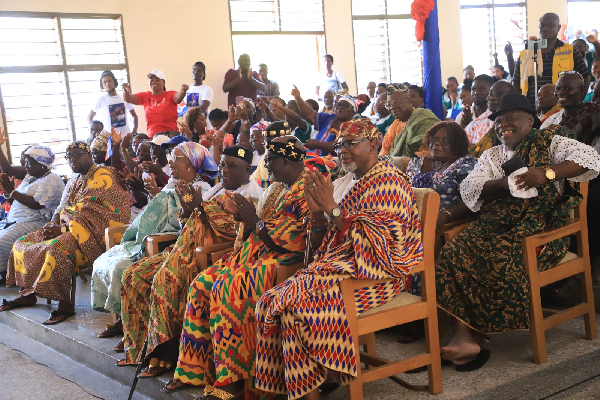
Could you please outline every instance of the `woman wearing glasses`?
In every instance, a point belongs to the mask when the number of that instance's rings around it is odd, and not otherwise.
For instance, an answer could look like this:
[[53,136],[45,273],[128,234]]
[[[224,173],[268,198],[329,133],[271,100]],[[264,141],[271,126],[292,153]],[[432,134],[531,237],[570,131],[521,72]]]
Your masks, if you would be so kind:
[[411,103],[409,95],[409,86],[402,84],[387,84],[387,91],[388,95],[387,102],[387,107],[390,111],[395,119],[394,123],[390,126],[383,140],[380,155],[388,155],[400,157],[414,157],[419,154],[422,155],[428,155],[428,150],[424,145],[422,148],[422,139],[429,128],[440,121],[430,110],[421,108],[414,108]]

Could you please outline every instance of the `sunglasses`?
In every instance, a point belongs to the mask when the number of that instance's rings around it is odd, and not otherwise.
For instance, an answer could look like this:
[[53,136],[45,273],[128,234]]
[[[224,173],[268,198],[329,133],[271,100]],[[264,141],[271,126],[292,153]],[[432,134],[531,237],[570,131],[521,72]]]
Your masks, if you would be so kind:
[[579,79],[583,82],[584,82],[584,79],[580,73],[576,71],[572,70],[568,71],[562,71],[558,72],[558,77],[560,77],[566,75],[577,75]]
[[333,146],[334,151],[338,153],[341,152],[342,147],[346,149],[346,150],[350,150],[357,144],[367,141],[369,141],[369,139],[360,139],[358,140],[352,140],[334,143]]

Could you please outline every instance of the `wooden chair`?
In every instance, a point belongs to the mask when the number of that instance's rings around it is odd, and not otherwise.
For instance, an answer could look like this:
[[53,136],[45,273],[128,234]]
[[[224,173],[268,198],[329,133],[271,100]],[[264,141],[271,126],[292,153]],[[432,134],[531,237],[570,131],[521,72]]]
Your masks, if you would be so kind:
[[[541,364],[548,360],[545,331],[560,324],[580,316],[584,316],[586,340],[594,340],[598,337],[597,333],[589,251],[587,220],[586,210],[587,204],[588,181],[580,184],[580,189],[583,199],[578,207],[576,207],[569,223],[562,227],[523,238],[524,266],[529,279],[530,312],[529,319],[530,329],[532,336],[534,363]],[[582,290],[582,303],[560,311],[542,308],[540,292],[541,288],[578,274]],[[536,248],[557,239],[575,234],[577,245],[577,254],[568,252],[561,262],[551,269],[541,272],[537,268]],[[450,240],[469,225],[465,224],[446,232],[446,239]]]
[[[439,195],[431,189],[413,189],[417,200],[421,223],[424,255],[420,264],[411,270],[411,273],[421,272],[422,288],[422,297],[403,292],[384,305],[370,309],[357,316],[355,297],[355,290],[383,282],[386,280],[367,280],[345,279],[340,284],[350,328],[354,341],[358,371],[357,377],[347,388],[347,398],[354,400],[363,399],[363,384],[386,378],[391,379],[406,386],[410,386],[394,375],[420,367],[427,366],[429,383],[428,387],[430,394],[438,394],[442,392],[441,366],[436,299],[434,246],[436,237],[435,230],[440,201]],[[375,332],[410,322],[424,319],[426,348],[425,353],[393,362],[377,356],[375,349]],[[360,347],[364,343],[366,347],[366,352],[361,352]],[[361,362],[369,367],[365,370],[361,370]]]

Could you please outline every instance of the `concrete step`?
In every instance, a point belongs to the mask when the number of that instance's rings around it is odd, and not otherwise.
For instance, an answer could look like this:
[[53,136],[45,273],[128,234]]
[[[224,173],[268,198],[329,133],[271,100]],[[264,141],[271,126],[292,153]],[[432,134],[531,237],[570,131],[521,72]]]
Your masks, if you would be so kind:
[[[112,350],[114,346],[121,338],[117,337],[100,339],[95,336],[104,328],[105,324],[112,322],[111,315],[90,310],[90,280],[85,283],[78,279],[77,284],[76,315],[59,324],[48,326],[42,324],[48,317],[50,312],[56,308],[56,302],[48,306],[45,299],[38,299],[38,304],[33,307],[20,308],[0,313],[0,323],[4,324],[18,332],[70,358],[75,361],[116,381],[126,386],[131,386],[135,373],[135,366],[116,367],[116,361],[123,358],[123,353],[117,353]],[[161,389],[168,380],[173,377],[173,371],[156,378],[139,379],[135,391],[153,399],[176,400],[189,400],[202,394],[202,388],[191,388],[171,394],[164,394]],[[0,298],[12,299],[18,297],[19,293],[17,288],[0,287]]]

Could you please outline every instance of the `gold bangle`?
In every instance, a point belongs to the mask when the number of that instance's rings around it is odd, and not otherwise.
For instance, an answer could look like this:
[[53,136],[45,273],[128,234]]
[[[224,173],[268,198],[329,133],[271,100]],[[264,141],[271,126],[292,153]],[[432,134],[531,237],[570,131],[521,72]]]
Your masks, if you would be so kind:
[[450,217],[448,218],[453,219],[453,216],[449,210],[444,210],[444,214],[445,213]]

